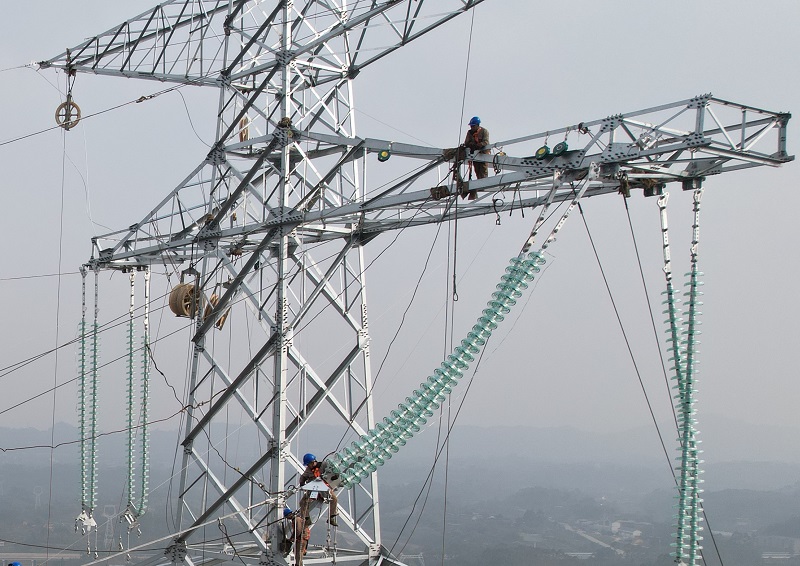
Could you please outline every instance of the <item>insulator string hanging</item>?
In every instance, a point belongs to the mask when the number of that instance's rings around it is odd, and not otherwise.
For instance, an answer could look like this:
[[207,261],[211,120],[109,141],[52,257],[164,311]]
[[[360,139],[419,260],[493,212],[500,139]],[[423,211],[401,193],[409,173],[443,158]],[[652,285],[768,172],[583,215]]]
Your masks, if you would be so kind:
[[[149,375],[150,367],[149,332],[150,296],[150,268],[144,267],[144,314],[143,318],[140,395],[138,426],[136,416],[137,405],[135,395],[136,384],[135,371],[136,342],[134,321],[135,303],[135,272],[130,272],[130,299],[127,335],[127,422],[127,471],[127,504],[119,520],[127,524],[129,540],[131,530],[137,530],[141,534],[139,519],[146,511],[149,473]],[[134,430],[139,429],[138,444]],[[137,475],[139,482],[137,491]],[[139,467],[136,460],[138,455]]]
[[698,299],[702,293],[698,290],[702,283],[699,278],[702,274],[698,269],[699,223],[700,203],[703,190],[696,190],[693,196],[694,221],[690,257],[690,270],[684,302],[685,316],[689,319],[683,328],[683,319],[678,316],[678,307],[673,285],[670,259],[666,207],[668,195],[664,195],[658,200],[663,238],[664,266],[667,288],[665,292],[667,309],[669,329],[668,341],[672,356],[676,394],[675,403],[679,429],[680,473],[678,480],[676,528],[673,556],[677,562],[694,566],[700,556],[701,526],[699,486],[703,481],[698,477],[701,473],[695,416],[697,336],[699,332],[698,307],[702,304]]
[[699,278],[702,274],[698,269],[699,223],[702,189],[697,189],[693,195],[694,219],[691,249],[691,267],[689,276],[686,306],[687,306],[688,323],[685,333],[685,350],[686,354],[685,387],[683,398],[681,464],[687,468],[688,482],[688,496],[689,523],[687,548],[689,564],[695,565],[700,557],[702,528],[699,523],[702,519],[699,512],[701,501],[699,484],[703,483],[699,477],[701,473],[699,456],[701,452],[698,445],[695,413],[696,375],[698,371],[696,367],[698,327],[700,323],[697,317],[701,314],[698,308],[702,303],[698,300],[702,293],[699,288],[702,284]]
[[141,387],[141,472],[139,505],[137,510],[139,517],[146,512],[149,484],[149,409],[150,345],[149,323],[150,305],[150,267],[146,266],[144,274],[144,315],[143,319]]
[[82,278],[82,301],[81,320],[79,324],[79,383],[78,402],[81,470],[80,476],[81,492],[81,504],[82,510],[86,510],[89,505],[87,462],[88,458],[87,435],[87,415],[86,411],[87,391],[87,363],[86,318],[87,309],[86,300],[86,280],[87,272],[84,266],[80,270]]
[[90,409],[90,449],[89,476],[89,497],[88,505],[91,513],[96,506],[97,488],[97,416],[98,394],[99,364],[99,271],[95,269],[94,288],[94,316],[91,337],[91,380]]
[[134,475],[135,458],[134,453],[135,437],[134,433],[135,411],[134,372],[135,368],[134,353],[134,339],[135,279],[136,271],[129,272],[130,289],[129,314],[127,328],[126,344],[127,348],[126,405],[127,429],[127,504],[130,508],[135,498]]
[[[327,460],[326,479],[334,486],[351,487],[359,483],[389,459],[412,437],[419,432],[457,384],[494,331],[505,318],[545,262],[543,252],[555,239],[556,235],[587,189],[589,181],[597,177],[590,174],[575,193],[572,201],[551,232],[539,251],[528,253],[541,222],[537,223],[518,256],[511,259],[486,308],[461,343],[419,387],[382,421],[360,438]],[[596,167],[589,168],[596,173]]]
[[[82,314],[80,326],[81,333],[79,351],[79,403],[78,408],[79,416],[81,464],[81,511],[75,521],[75,531],[81,530],[82,534],[87,536],[87,553],[91,554],[90,534],[97,526],[93,513],[96,506],[97,488],[97,409],[99,354],[98,335],[99,301],[99,272],[95,270],[94,287],[94,315],[87,345],[86,298],[86,278],[87,270],[84,265],[81,269],[82,279]],[[87,373],[91,377],[87,384]]]

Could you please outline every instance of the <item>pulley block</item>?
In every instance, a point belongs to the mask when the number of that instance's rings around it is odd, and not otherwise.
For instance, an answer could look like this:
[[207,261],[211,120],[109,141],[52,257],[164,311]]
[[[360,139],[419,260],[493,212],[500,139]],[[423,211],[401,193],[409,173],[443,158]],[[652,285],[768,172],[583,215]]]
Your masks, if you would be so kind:
[[249,140],[249,127],[250,121],[247,116],[243,116],[239,123],[240,130],[239,131],[239,138],[240,142],[244,142]]
[[195,290],[194,284],[190,283],[181,283],[174,287],[170,293],[169,300],[169,306],[171,311],[178,317],[183,317],[192,318],[196,311],[199,297]]
[[57,125],[68,131],[70,129],[77,125],[81,118],[81,111],[79,106],[71,100],[69,96],[66,101],[60,104],[57,108],[55,114],[55,120]]
[[535,155],[536,159],[543,159],[550,155],[550,148],[546,145],[544,145],[540,147],[540,148],[536,150]]
[[[203,313],[203,321],[208,317],[219,302],[219,296],[214,292],[209,298]],[[215,327],[220,330],[222,329],[230,313],[230,306],[220,318],[215,322]]]

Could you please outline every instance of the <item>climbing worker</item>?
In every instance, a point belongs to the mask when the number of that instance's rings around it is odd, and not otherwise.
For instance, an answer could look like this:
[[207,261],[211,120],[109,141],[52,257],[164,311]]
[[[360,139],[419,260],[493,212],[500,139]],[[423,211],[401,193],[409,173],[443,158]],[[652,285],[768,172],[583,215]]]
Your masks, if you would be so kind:
[[[325,462],[318,463],[315,454],[307,453],[303,457],[303,463],[306,467],[300,477],[299,484],[302,486],[309,482],[319,478],[320,479],[325,470]],[[333,489],[328,489],[328,496],[330,501],[329,506],[329,517],[328,522],[334,527],[338,526],[337,520],[338,510],[338,499]],[[301,503],[303,510],[308,508],[309,492],[306,492]],[[324,500],[322,493],[318,493],[318,500]]]
[[278,525],[278,540],[279,550],[283,556],[288,556],[291,551],[294,541],[294,514],[291,508],[285,507],[282,513],[283,519]]
[[279,525],[280,551],[285,557],[290,553],[293,545],[295,550],[296,557],[301,557],[307,553],[307,548],[310,537],[310,526],[311,522],[309,517],[303,517],[286,506],[283,511],[283,522]]
[[[479,116],[475,116],[470,119],[468,124],[470,128],[466,135],[464,146],[473,151],[477,151],[482,154],[490,154],[489,143],[489,131],[480,126],[481,122]],[[477,161],[471,162],[477,179],[481,179],[488,176],[488,163]],[[470,200],[474,200],[477,195],[474,191],[470,191]]]

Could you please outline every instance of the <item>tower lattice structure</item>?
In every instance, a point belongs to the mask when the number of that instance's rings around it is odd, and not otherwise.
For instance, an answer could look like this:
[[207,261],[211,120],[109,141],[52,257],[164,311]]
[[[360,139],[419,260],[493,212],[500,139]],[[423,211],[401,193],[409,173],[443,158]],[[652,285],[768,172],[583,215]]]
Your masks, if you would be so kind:
[[[171,307],[192,322],[191,359],[176,522],[179,532],[167,553],[168,560],[194,562],[193,544],[202,541],[202,529],[221,516],[241,527],[225,536],[238,555],[256,557],[277,543],[275,525],[302,468],[302,454],[315,446],[310,424],[335,421],[337,429],[362,438],[377,424],[373,409],[364,246],[385,231],[571,200],[577,183],[587,183],[585,197],[642,189],[645,195],[658,196],[671,181],[696,189],[707,176],[758,165],[776,166],[793,158],[785,152],[788,116],[703,95],[641,111],[584,122],[503,142],[506,152],[486,155],[357,136],[353,88],[360,71],[484,0],[391,0],[380,2],[171,0],[87,40],[39,66],[62,68],[72,75],[83,72],[218,89],[216,140],[208,154],[142,219],[128,228],[95,237],[87,269],[133,270],[162,264],[180,272],[182,281],[171,297]],[[340,527],[350,532],[339,541],[337,561],[374,562],[389,555],[382,546],[377,475],[374,471],[340,497]],[[234,459],[220,452],[220,433],[232,407],[243,416],[259,448]],[[367,175],[368,156],[403,164],[395,181],[380,184]],[[498,174],[474,181],[460,172],[469,160],[489,162]],[[224,556],[225,544],[203,546],[206,558]],[[492,194],[513,188],[516,199],[497,203]],[[458,204],[458,195],[473,192],[478,198]],[[549,149],[548,137],[563,136],[563,142]],[[509,149],[522,147],[523,157],[514,157]],[[248,336],[246,345],[229,336]]]

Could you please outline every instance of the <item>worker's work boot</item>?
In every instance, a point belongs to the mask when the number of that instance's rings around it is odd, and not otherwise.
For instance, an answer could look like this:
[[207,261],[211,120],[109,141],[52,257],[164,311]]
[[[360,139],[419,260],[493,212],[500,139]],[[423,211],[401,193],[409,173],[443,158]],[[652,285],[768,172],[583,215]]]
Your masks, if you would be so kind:
[[338,525],[337,519],[337,515],[333,515],[328,519],[328,523],[332,526],[337,527]]

